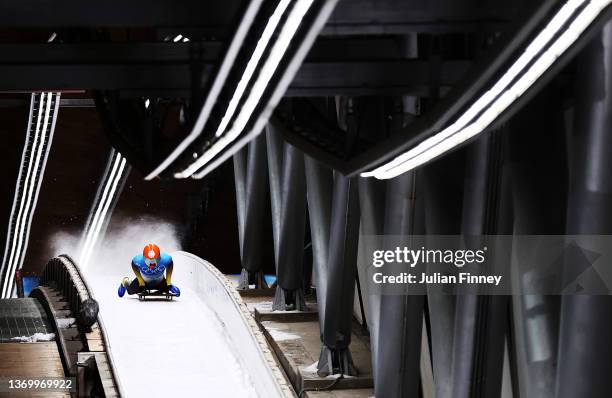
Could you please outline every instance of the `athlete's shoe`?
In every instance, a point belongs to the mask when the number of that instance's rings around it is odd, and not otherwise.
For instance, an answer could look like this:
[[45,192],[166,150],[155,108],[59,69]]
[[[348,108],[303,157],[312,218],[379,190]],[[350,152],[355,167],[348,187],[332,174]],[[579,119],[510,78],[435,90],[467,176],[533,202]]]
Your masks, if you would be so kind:
[[129,285],[129,280],[126,276],[122,281],[118,289],[118,295],[119,297],[123,297],[125,295],[127,288]]
[[179,288],[174,285],[173,285],[171,286],[170,287],[169,292],[177,297],[181,296],[180,295],[180,291]]

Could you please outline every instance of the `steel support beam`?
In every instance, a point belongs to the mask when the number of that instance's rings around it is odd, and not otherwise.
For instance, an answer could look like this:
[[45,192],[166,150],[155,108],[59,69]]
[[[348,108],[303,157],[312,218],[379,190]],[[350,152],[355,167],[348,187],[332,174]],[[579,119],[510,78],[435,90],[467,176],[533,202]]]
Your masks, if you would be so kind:
[[[173,43],[105,43],[67,44],[0,44],[0,90],[121,90],[130,93],[139,94],[188,96],[194,86],[192,69],[201,69],[202,76],[197,75],[197,80],[206,80],[222,54],[222,42],[205,42]],[[376,54],[377,42],[365,40],[361,48],[368,49],[363,55],[356,54],[344,47],[353,45],[353,41],[314,46],[314,57],[306,59],[297,72],[285,95],[290,96],[325,96],[341,94],[364,95],[399,93],[429,97],[428,85],[432,74],[430,61],[404,59],[392,46],[382,44],[385,54]],[[468,60],[447,60],[440,63],[438,79],[443,93],[459,82],[472,64]],[[369,48],[375,53],[368,57]]]
[[[356,60],[347,60],[340,62],[311,62],[307,59],[294,78],[286,94],[291,97],[342,95],[411,95],[421,97],[429,97],[431,93],[429,88],[432,72],[432,65],[430,61],[404,59],[360,61]],[[471,65],[470,61],[448,60],[440,63],[439,68],[439,79],[441,94],[445,94],[463,78]]]
[[279,252],[281,229],[282,197],[282,193],[281,189],[282,185],[283,144],[282,138],[272,123],[269,123],[266,128],[267,155],[268,159],[268,171],[270,188],[271,208],[275,263],[276,270],[278,274],[279,256]]
[[372,251],[378,249],[375,247],[368,247],[367,242],[373,243],[370,239],[366,240],[360,238],[364,236],[381,235],[384,233],[385,193],[385,182],[373,179],[358,179],[358,185],[361,221],[360,226],[360,235],[358,255],[364,261],[358,260],[358,273],[363,291],[366,319],[370,334],[370,340],[372,360],[372,371],[375,378],[378,367],[377,363],[380,326],[380,308],[381,296],[367,290],[370,284],[367,278],[368,272],[367,265],[370,261],[365,259],[371,255]]
[[[600,34],[590,44],[579,59],[577,93],[573,141],[571,147],[571,174],[567,218],[567,234],[612,234],[612,38],[612,22],[608,22]],[[609,340],[612,335],[612,296],[567,295],[562,297],[556,396],[560,398],[579,397],[608,397],[612,395],[612,379],[609,372],[612,355],[612,345]]]
[[323,324],[323,331],[322,336],[323,344],[317,368],[320,375],[339,374],[352,375],[356,374],[349,348],[351,340],[356,269],[358,236],[359,232],[359,205],[357,185],[357,181],[336,173],[334,177],[334,182],[329,244],[326,297],[324,316],[321,320]]
[[294,310],[303,311],[307,310],[304,298],[303,264],[306,211],[306,187],[303,154],[296,148],[288,144],[283,144],[282,180],[281,189],[281,209],[280,232],[278,239],[277,287],[273,303],[273,310]]
[[[361,226],[360,230],[361,236],[367,236],[367,239],[360,239],[359,246],[359,256],[368,258],[373,250],[377,249],[382,243],[372,237],[376,235],[381,236],[385,234],[386,212],[388,204],[386,200],[387,196],[387,183],[373,179],[359,179],[359,190],[361,217]],[[367,280],[369,260],[365,259],[357,264],[362,266],[358,269],[364,291],[364,295],[368,298],[366,302],[366,316],[370,332],[373,376],[376,380],[380,378],[379,373],[380,369],[384,367],[378,359],[381,346],[380,332],[381,326],[381,302],[386,299],[379,294],[367,291],[370,284]],[[402,124],[406,116],[400,111],[393,121],[398,125]],[[367,131],[374,139],[378,132],[375,127],[370,127]],[[383,355],[383,360],[388,361],[388,357]],[[412,50],[416,51],[416,47]]]
[[246,203],[246,184],[247,178],[246,178],[248,147],[236,153],[233,157],[234,180],[235,182],[237,219],[238,225],[240,252],[241,260],[243,257],[244,233],[245,225]]
[[[377,366],[375,382],[375,392],[377,396],[402,398],[418,396],[421,382],[420,375],[420,361],[424,297],[412,295],[383,295],[381,299],[380,320],[379,329],[385,333],[379,335]],[[401,235],[409,239],[409,235],[423,233],[422,212],[417,210],[417,204],[420,208],[418,189],[417,172],[411,172],[389,181],[386,188],[386,202],[384,230],[386,235]]]
[[[423,171],[425,211],[425,227],[427,235],[456,235],[461,233],[462,201],[463,196],[464,152],[460,151],[424,167]],[[453,350],[453,333],[455,320],[456,296],[444,291],[443,286],[431,285],[427,287],[431,341],[432,363],[435,385],[435,397],[440,398],[453,398],[451,361],[449,355]]]
[[[87,5],[75,0],[65,0],[60,3],[43,3],[32,0],[24,0],[16,3],[7,2],[0,5],[0,25],[8,27],[24,28],[93,27],[158,27],[221,28],[230,26],[242,2],[235,0],[221,3],[186,0],[179,4],[169,0],[133,0],[128,3],[116,0],[110,0],[103,3]],[[382,2],[374,6],[370,1],[361,0],[341,3],[332,19],[323,32],[328,35],[347,34],[394,34],[418,31],[442,33],[451,31],[481,30],[487,28],[497,31],[505,27],[525,4],[521,2],[513,3],[502,7],[495,1],[472,3],[472,6],[458,7],[450,0],[438,1],[429,6],[413,2],[398,3],[389,1]]]
[[[263,288],[267,286],[265,281],[261,263],[262,257],[262,247],[263,225],[265,213],[267,177],[265,136],[260,136],[248,145],[248,153],[244,164],[244,155],[238,155],[234,160],[234,167],[241,167],[246,164],[246,170],[235,170],[235,174],[237,197],[237,206],[239,225],[239,230],[242,229],[241,249],[242,269],[239,285],[239,289],[248,289],[250,284],[254,284],[256,288]],[[243,204],[238,204],[240,195],[244,195]],[[242,222],[244,227],[240,226]]]
[[[333,174],[332,170],[327,168],[308,156],[304,156],[305,160],[305,170],[307,189],[307,197],[312,244],[313,254],[313,264],[318,308],[320,320],[324,320],[327,297],[328,265],[328,261],[333,184]],[[323,334],[323,327],[324,323],[320,321],[321,335]]]
[[42,2],[34,0],[25,0],[17,2],[0,3],[0,25],[4,27],[41,29],[46,28],[81,27],[85,28],[100,27],[171,27],[175,28],[204,26],[229,28],[242,3],[238,0],[229,0],[223,3],[211,2],[204,2],[197,0],[185,0],[179,3],[169,0],[134,0],[127,2],[119,0],[110,0],[103,2],[87,4],[74,0],[64,0],[60,2]]
[[[561,90],[552,84],[511,120],[507,137],[512,181],[512,193],[515,235],[555,235],[564,233],[567,207],[567,190],[568,186],[566,144]],[[514,295],[512,299],[514,338],[517,378],[515,385],[521,397],[545,398],[555,396],[555,382],[557,363],[558,331],[561,297],[552,295]],[[522,252],[521,239],[514,242],[513,252]],[[515,283],[522,283],[523,277]],[[526,147],[525,142],[531,143]]]
[[479,32],[486,31],[495,32],[507,30],[511,27],[511,22],[521,15],[525,8],[532,4],[524,0],[503,4],[490,0],[478,2],[464,2],[460,8],[452,1],[446,0],[424,3],[414,0],[398,2],[391,0],[379,0],[375,2],[367,0],[353,0],[346,2],[340,2],[322,33],[326,35],[375,35],[380,34],[393,35],[420,32],[430,33],[461,32],[470,31]]
[[[453,396],[459,398],[483,397],[499,396],[501,390],[504,349],[508,303],[506,296],[491,296],[479,295],[476,289],[459,287],[462,291],[457,295],[452,357]],[[498,233],[499,209],[499,193],[501,177],[501,145],[498,133],[479,138],[468,149],[463,205],[462,232],[465,236],[474,236],[494,234]]]

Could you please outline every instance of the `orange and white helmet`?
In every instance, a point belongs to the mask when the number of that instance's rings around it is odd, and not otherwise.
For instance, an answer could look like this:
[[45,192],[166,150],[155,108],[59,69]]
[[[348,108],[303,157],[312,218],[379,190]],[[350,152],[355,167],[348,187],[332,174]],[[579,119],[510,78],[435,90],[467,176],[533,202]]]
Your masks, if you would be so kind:
[[158,246],[154,244],[147,244],[143,250],[143,254],[145,262],[151,269],[156,268],[160,259],[160,250]]

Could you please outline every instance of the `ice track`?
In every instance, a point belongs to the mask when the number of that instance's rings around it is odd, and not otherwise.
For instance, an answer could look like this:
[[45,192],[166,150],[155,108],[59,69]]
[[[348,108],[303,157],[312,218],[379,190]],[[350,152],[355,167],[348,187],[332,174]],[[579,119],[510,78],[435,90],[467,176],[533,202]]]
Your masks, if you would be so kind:
[[249,330],[239,316],[231,313],[233,306],[228,294],[203,260],[184,252],[176,252],[172,254],[175,264],[172,280],[181,290],[181,296],[171,301],[139,301],[136,296],[117,297],[117,287],[123,275],[132,278],[130,264],[120,264],[102,269],[93,266],[83,272],[100,306],[100,315],[106,329],[116,372],[124,394],[127,398],[150,397],[250,397],[270,397],[281,396],[271,371],[255,345],[236,347],[236,340],[249,340]]

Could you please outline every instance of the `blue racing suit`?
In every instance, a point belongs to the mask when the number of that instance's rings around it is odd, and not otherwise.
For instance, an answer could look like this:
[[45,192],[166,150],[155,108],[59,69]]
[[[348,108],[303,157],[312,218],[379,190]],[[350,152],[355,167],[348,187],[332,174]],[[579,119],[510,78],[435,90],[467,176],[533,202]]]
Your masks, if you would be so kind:
[[[160,258],[155,268],[151,269],[145,262],[144,256],[140,254],[133,257],[131,265],[136,277],[127,289],[128,294],[133,294],[144,288],[155,289],[165,291],[172,285],[171,278],[173,267],[173,261],[171,256],[165,253],[161,253]],[[164,278],[164,273],[166,274]]]

